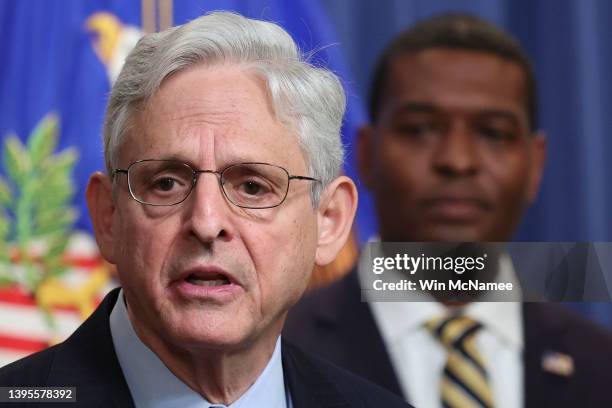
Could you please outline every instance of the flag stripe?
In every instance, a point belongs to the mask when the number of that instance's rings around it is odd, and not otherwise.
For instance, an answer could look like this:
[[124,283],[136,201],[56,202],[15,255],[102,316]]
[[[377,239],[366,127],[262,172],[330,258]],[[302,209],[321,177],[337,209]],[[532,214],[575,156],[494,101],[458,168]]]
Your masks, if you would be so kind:
[[[37,307],[36,299],[19,289],[14,287],[12,288],[6,288],[0,289],[0,307],[3,307],[7,305],[33,307]],[[53,311],[64,312],[78,312],[78,307],[70,305],[59,305],[52,308]],[[103,298],[103,295],[99,295],[94,298],[96,304],[99,304]]]
[[48,343],[44,341],[37,340],[33,340],[28,338],[18,337],[11,336],[5,333],[0,333],[0,348],[4,349],[8,349],[20,351],[28,353],[32,353],[43,349],[47,347]]
[[10,363],[20,359],[29,355],[31,352],[16,351],[11,349],[6,350],[0,347],[0,368]]
[[51,329],[46,322],[42,313],[38,308],[26,306],[16,305],[2,304],[0,308],[0,333],[8,336],[20,338],[28,338],[37,341],[46,341],[51,338],[58,336],[65,337],[73,332],[80,324],[82,320],[79,314],[75,312],[68,312],[58,311],[53,314],[56,324],[55,330]]

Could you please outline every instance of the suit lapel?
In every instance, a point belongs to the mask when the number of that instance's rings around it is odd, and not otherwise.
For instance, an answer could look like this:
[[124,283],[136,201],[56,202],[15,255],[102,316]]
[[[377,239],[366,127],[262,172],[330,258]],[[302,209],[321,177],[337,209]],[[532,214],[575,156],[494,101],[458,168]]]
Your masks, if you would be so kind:
[[289,390],[294,408],[306,408],[345,407],[350,406],[348,402],[344,399],[333,384],[328,381],[321,371],[314,366],[309,358],[287,342],[283,341],[282,346],[282,354],[283,370],[285,378],[286,386]]

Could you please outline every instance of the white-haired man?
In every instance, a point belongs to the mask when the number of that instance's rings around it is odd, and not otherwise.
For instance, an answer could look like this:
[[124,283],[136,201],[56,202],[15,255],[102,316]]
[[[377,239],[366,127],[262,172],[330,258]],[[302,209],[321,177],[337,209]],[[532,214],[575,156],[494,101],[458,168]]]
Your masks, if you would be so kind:
[[353,181],[339,174],[343,158],[339,131],[345,103],[341,86],[335,76],[302,60],[291,37],[277,25],[219,11],[159,34],[146,35],[131,53],[111,93],[104,126],[106,172],[92,175],[86,193],[96,238],[103,256],[117,267],[121,288],[110,293],[93,315],[66,342],[0,370],[0,386],[75,386],[77,403],[82,406],[235,407],[405,406],[403,402],[378,388],[297,351],[279,339],[287,311],[299,299],[307,285],[313,266],[331,262],[347,239],[358,199]]

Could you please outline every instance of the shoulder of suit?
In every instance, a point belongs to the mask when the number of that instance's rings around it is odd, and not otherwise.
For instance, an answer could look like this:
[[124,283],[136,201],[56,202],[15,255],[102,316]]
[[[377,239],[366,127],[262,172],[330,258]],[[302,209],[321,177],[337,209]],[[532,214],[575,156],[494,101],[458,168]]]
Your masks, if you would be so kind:
[[348,303],[360,302],[359,285],[357,279],[356,272],[353,270],[339,280],[330,284],[330,285],[307,292],[303,297],[290,311],[290,315],[296,316],[316,314],[320,312],[328,311],[343,306]]
[[[106,321],[110,309],[114,304],[118,291],[113,289],[106,297],[93,314],[65,341],[0,368],[0,386],[10,385],[21,386],[31,386],[53,384],[59,371],[62,375],[70,374],[70,370],[80,369],[86,367],[92,372],[100,369],[95,363],[101,354],[108,356],[109,351],[100,349],[104,341],[111,344],[110,331],[98,330],[100,325],[109,325]],[[114,352],[110,344],[110,354]]]
[[525,323],[537,328],[537,335],[547,338],[565,352],[570,353],[580,360],[592,365],[593,370],[598,366],[607,371],[612,363],[612,332],[606,328],[593,322],[587,318],[560,304],[548,303],[533,303],[524,305],[524,317]]
[[47,384],[49,375],[59,344],[26,357],[0,368],[0,386],[44,386]]
[[538,302],[536,303],[524,303],[524,316],[525,320],[533,319],[537,324],[542,324],[549,327],[551,331],[580,332],[595,334],[597,338],[601,338],[604,340],[608,340],[612,339],[612,331],[594,322],[573,310],[561,304],[555,303]]

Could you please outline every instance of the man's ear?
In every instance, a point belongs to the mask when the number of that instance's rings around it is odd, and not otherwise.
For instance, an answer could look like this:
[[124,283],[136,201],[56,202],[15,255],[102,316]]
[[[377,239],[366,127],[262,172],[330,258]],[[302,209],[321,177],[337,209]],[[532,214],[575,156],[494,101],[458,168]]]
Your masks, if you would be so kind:
[[322,195],[318,211],[318,243],[315,262],[319,266],[327,265],[333,261],[345,243],[351,231],[352,226],[357,206],[358,196],[356,187],[353,181],[349,178],[345,176],[341,176],[336,179],[327,187]]
[[372,173],[374,156],[373,152],[374,144],[374,128],[370,125],[364,125],[359,128],[357,135],[357,159],[358,161],[357,166],[361,182],[370,190],[372,189],[373,185],[374,176]]
[[114,264],[114,242],[113,219],[115,208],[113,200],[112,181],[107,175],[100,172],[96,172],[90,178],[87,186],[86,193],[87,204],[92,222],[96,240],[102,256],[107,261]]
[[547,142],[546,135],[541,130],[531,136],[531,165],[528,184],[528,196],[529,204],[534,202],[538,194],[544,170],[547,151]]

